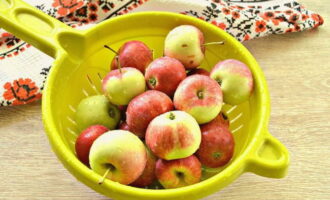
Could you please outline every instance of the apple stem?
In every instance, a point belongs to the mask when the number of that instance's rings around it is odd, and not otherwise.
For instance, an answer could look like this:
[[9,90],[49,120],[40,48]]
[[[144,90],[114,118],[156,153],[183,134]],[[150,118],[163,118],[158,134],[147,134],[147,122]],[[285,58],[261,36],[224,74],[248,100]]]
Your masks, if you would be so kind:
[[111,169],[110,166],[99,181],[98,183],[99,185],[103,184],[104,181],[106,176],[107,176]]
[[117,55],[119,55],[117,51],[116,51],[107,45],[104,45],[104,47],[110,50]]
[[212,45],[222,45],[226,42],[222,41],[218,41],[220,42],[211,42],[202,44],[205,46]]
[[116,54],[116,58],[114,59],[116,59],[118,64],[118,68],[120,72],[121,73],[122,73],[121,66],[119,60],[119,56],[118,52],[113,49],[107,45],[104,45],[104,47],[110,50],[114,53]]
[[116,59],[118,64],[118,68],[121,75],[122,73],[122,67],[119,60],[119,56],[117,54]]

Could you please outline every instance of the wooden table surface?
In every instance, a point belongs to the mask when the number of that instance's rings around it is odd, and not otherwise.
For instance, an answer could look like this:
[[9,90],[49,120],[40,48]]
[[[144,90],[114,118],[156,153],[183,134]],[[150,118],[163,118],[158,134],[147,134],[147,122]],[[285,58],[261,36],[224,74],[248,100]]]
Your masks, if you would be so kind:
[[[204,200],[251,200],[257,199],[264,200],[287,200],[306,199],[321,200],[330,199],[330,144],[330,28],[328,24],[330,20],[330,3],[324,0],[301,0],[300,2],[310,9],[318,12],[325,18],[325,25],[317,30],[273,36],[254,40],[245,43],[261,65],[266,77],[270,91],[272,103],[272,109],[269,130],[276,137],[288,148],[291,154],[291,163],[287,177],[283,179],[270,179],[257,176],[253,174],[244,174],[233,183],[219,192],[209,196]],[[41,120],[41,112],[40,101],[29,105],[16,107],[0,108],[0,199],[29,199],[83,200],[87,199],[102,200],[108,199],[98,194],[76,180],[61,164],[51,150],[44,132]]]

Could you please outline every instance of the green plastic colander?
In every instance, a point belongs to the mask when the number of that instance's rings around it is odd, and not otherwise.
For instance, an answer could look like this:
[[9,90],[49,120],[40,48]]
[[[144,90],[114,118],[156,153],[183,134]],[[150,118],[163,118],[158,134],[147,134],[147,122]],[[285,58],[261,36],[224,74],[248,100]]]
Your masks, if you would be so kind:
[[[285,147],[269,133],[267,129],[270,111],[270,100],[266,82],[264,76],[255,59],[243,45],[224,31],[215,26],[201,20],[184,15],[164,12],[144,12],[126,15],[107,20],[86,31],[78,31],[45,14],[20,0],[0,0],[0,26],[33,45],[42,51],[55,58],[54,64],[50,71],[43,94],[42,103],[42,113],[44,126],[52,148],[62,163],[77,179],[96,191],[114,199],[133,200],[160,200],[199,199],[217,191],[229,184],[244,172],[251,172],[265,177],[278,178],[285,176],[289,161],[289,156]],[[124,42],[131,40],[140,40],[144,42],[155,51],[155,57],[162,57],[165,36],[172,28],[183,24],[190,24],[198,27],[204,32],[206,42],[225,41],[225,45],[212,45],[207,47],[205,60],[201,66],[209,70],[220,60],[232,58],[237,59],[247,64],[253,73],[255,86],[254,91],[249,101],[238,106],[224,105],[223,110],[228,116],[230,120],[230,128],[233,133],[236,144],[234,156],[230,163],[220,169],[205,169],[202,182],[193,185],[175,189],[142,189],[124,185],[108,180],[101,185],[97,184],[101,177],[79,161],[75,155],[74,146],[78,133],[74,119],[75,108],[80,100],[90,95],[94,95],[101,92],[101,79],[109,70],[110,63],[114,55],[102,46],[106,44],[117,50]]]

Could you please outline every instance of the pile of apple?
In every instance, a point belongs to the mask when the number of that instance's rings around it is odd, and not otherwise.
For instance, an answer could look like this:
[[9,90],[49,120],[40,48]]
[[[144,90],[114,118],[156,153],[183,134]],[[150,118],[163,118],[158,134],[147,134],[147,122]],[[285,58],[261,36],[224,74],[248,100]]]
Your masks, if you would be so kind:
[[240,104],[248,99],[253,89],[253,80],[251,72],[245,64],[233,59],[222,61],[215,65],[211,72],[198,68],[203,60],[205,52],[204,37],[202,32],[196,27],[189,25],[181,25],[170,31],[165,40],[164,57],[153,60],[153,52],[142,41],[128,41],[119,50],[111,65],[111,70],[105,77],[102,84],[104,95],[91,96],[84,99],[78,105],[75,119],[81,132],[76,142],[76,151],[78,159],[104,178],[100,182],[107,178],[118,183],[140,187],[146,187],[158,180],[164,188],[175,188],[190,185],[201,181],[202,167],[217,168],[226,164],[231,160],[234,150],[234,139],[229,129],[229,122],[227,118],[221,111],[223,103],[234,105]]

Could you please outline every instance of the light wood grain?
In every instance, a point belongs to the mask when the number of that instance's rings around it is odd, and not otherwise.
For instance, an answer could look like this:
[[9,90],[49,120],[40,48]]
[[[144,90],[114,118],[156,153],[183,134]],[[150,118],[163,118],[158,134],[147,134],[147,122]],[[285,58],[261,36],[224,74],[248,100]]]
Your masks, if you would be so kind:
[[[291,163],[287,177],[283,179],[269,179],[250,174],[244,174],[232,184],[217,193],[205,198],[205,200],[215,199],[220,200],[252,200],[256,199],[269,200],[290,200],[303,199],[324,200],[330,198],[330,161],[329,157],[330,153],[330,53],[330,29],[328,25],[330,18],[329,12],[330,8],[329,2],[320,0],[309,1],[301,0],[307,7],[322,14],[326,24],[317,30],[269,37],[250,41],[245,44],[258,60],[265,74],[271,94],[272,108],[269,130],[276,137],[288,148],[291,154]],[[64,169],[51,150],[44,132],[41,120],[41,114],[40,101],[29,105],[17,107],[0,108],[0,199],[26,199],[83,200],[87,199],[102,200],[107,198],[96,193],[78,181]]]

